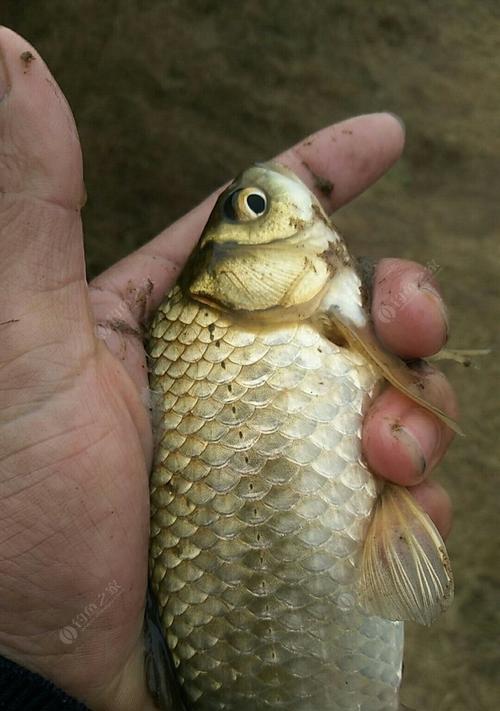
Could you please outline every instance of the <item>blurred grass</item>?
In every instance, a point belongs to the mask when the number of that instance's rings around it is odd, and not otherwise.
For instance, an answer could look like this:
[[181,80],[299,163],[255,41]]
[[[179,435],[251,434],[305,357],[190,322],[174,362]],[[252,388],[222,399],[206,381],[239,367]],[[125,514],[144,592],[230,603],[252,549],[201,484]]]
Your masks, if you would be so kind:
[[439,475],[455,500],[456,525],[449,542],[456,577],[457,599],[453,609],[430,630],[409,626],[403,701],[421,711],[491,711],[498,707],[498,685],[500,616],[498,597],[500,577],[496,542],[500,451],[498,393],[500,370],[498,362],[500,189],[500,6],[497,1],[435,0],[366,3],[361,0],[260,0],[239,4],[215,0],[107,0],[54,0],[43,4],[34,0],[3,0],[0,21],[28,37],[43,54],[73,107],[83,144],[88,202],[84,212],[89,276],[95,274],[143,242],[248,163],[268,157],[321,126],[353,114],[388,109],[401,115],[407,124],[407,149],[401,163],[382,181],[336,218],[355,254],[398,255],[441,265],[439,276],[450,307],[453,347],[494,347],[477,370],[447,369],[459,393],[467,438],[456,442]]

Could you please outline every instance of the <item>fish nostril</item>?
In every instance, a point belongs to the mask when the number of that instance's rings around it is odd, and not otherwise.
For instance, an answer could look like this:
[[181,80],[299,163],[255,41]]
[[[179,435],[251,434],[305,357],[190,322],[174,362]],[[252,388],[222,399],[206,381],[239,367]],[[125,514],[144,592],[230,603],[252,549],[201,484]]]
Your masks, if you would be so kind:
[[223,204],[223,212],[226,218],[232,221],[236,222],[238,218],[236,213],[235,200],[240,190],[231,193],[226,199]]

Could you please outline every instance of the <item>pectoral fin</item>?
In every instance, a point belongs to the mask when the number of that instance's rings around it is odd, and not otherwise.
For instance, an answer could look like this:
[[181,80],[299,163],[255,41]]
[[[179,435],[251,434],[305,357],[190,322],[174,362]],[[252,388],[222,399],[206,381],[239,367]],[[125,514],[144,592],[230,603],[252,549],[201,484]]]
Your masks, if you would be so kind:
[[463,432],[457,422],[428,400],[419,384],[419,376],[406,365],[401,359],[385,350],[376,338],[370,323],[360,326],[355,325],[343,317],[340,311],[332,311],[328,314],[333,322],[335,328],[350,346],[356,349],[379,368],[388,382],[412,400],[436,416],[456,433],[463,436]]
[[455,349],[443,348],[437,353],[427,358],[429,362],[444,360],[450,360],[460,364],[466,367],[472,366],[477,367],[475,359],[478,357],[486,356],[491,354],[491,349]]
[[360,599],[363,608],[370,614],[393,620],[410,620],[427,626],[449,606],[453,598],[453,579],[449,561],[443,541],[430,519],[415,502],[406,489],[387,483],[381,493],[375,507],[363,551]]

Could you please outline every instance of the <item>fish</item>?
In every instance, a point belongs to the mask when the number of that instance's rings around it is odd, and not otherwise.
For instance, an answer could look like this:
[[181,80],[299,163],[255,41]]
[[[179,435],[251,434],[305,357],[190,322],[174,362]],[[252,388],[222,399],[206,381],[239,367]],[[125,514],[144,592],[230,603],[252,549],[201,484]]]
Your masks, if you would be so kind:
[[275,162],[251,165],[223,191],[180,278],[154,316],[148,339],[155,453],[150,483],[151,525],[149,563],[151,596],[165,650],[150,662],[150,685],[160,707],[205,711],[396,711],[403,708],[399,701],[404,641],[404,620],[429,625],[453,600],[453,578],[446,548],[436,528],[405,488],[379,480],[368,468],[361,451],[361,426],[368,405],[387,381],[458,433],[458,424],[427,400],[418,372],[385,350],[375,337],[364,285],[345,243],[313,193],[289,168]]

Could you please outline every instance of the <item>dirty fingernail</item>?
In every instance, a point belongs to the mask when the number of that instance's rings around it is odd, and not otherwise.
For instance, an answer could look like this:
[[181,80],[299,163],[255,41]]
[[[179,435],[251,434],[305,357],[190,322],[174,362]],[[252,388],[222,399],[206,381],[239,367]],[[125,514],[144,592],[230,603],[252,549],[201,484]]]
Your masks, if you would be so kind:
[[409,411],[401,423],[393,430],[396,437],[403,445],[408,453],[414,469],[414,483],[420,481],[428,472],[438,451],[441,437],[441,431],[438,423],[424,412],[419,410]]
[[406,133],[406,126],[404,120],[397,114],[393,112],[387,111],[388,115],[392,116],[400,125],[404,134]]
[[420,291],[426,295],[438,309],[443,321],[443,326],[444,330],[443,337],[443,345],[447,342],[449,333],[449,319],[446,307],[440,293],[430,284],[426,283],[420,287]]

